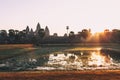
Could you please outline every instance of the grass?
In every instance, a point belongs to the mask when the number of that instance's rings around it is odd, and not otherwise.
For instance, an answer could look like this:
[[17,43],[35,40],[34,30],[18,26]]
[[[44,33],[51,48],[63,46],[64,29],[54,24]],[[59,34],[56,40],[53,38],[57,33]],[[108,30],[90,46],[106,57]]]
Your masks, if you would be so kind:
[[18,45],[0,45],[0,60],[3,59],[4,59],[16,56],[25,54],[26,53],[33,51],[34,48],[30,48],[33,46],[31,44],[23,45],[24,44],[20,44]]
[[44,54],[49,54],[55,52],[67,50],[75,50],[86,49],[101,48],[108,48],[120,51],[120,45],[118,44],[111,43],[109,44],[105,43],[103,44],[93,43],[95,44],[91,43],[90,43],[83,45],[84,44],[79,44],[79,46],[69,46],[71,45],[67,46],[60,46],[62,45],[58,46],[60,45],[54,46],[51,45],[44,47],[37,46],[39,47],[34,46],[31,44],[14,44],[4,45],[0,45],[0,61],[1,59],[5,59],[7,58],[16,56],[21,55],[30,54],[28,53],[33,53],[39,56],[46,55]]

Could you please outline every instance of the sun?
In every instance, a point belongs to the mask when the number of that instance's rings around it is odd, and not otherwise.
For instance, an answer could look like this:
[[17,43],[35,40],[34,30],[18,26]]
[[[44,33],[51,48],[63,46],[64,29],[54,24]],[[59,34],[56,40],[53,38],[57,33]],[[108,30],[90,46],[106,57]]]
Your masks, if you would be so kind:
[[94,35],[94,34],[104,32],[104,29],[102,29],[95,27],[97,28],[92,29],[91,33]]

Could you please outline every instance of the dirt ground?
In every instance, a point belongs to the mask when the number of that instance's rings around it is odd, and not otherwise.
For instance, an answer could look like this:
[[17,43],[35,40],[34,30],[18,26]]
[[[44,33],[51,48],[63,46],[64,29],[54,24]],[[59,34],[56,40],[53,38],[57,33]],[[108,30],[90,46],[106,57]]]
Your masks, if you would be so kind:
[[24,72],[0,72],[0,80],[120,80],[120,70],[95,70],[97,71],[91,70],[93,71],[34,71],[30,72],[32,71]]

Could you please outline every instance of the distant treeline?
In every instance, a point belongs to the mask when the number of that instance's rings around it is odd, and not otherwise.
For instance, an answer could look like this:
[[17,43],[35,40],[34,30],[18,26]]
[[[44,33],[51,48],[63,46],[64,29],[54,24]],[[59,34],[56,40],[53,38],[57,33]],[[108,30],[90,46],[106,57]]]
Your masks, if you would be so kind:
[[17,30],[13,30],[13,29],[8,30],[8,32],[5,30],[0,30],[0,44],[30,44],[28,43],[35,44],[52,44],[71,43],[69,44],[78,43],[83,43],[94,42],[92,43],[97,42],[101,42],[99,43],[105,42],[109,42],[107,43],[111,42],[114,43],[112,42],[120,43],[120,30],[118,29],[114,29],[111,31],[110,31],[107,29],[100,33],[97,33],[93,35],[91,32],[91,30],[84,29],[76,34],[72,31],[69,32],[71,33],[66,34],[63,36],[57,36],[57,33],[53,35],[46,36],[45,31],[44,29],[39,29],[37,33],[32,32],[32,31],[30,32],[27,30],[29,28],[27,27],[28,28],[25,30],[21,31]]

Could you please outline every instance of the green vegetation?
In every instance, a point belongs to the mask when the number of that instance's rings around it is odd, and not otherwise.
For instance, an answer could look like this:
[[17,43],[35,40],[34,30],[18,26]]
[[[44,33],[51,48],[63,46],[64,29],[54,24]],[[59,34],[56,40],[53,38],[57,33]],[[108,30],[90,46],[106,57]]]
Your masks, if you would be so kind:
[[0,59],[4,59],[16,56],[29,54],[32,53],[36,54],[36,55],[40,56],[48,54],[55,52],[66,50],[76,50],[82,48],[98,48],[96,47],[102,48],[106,48],[113,49],[119,51],[120,51],[120,47],[119,44],[115,44],[113,43],[109,44],[105,43],[107,44],[103,43],[105,44],[84,44],[70,45],[65,46],[65,44],[61,45],[56,45],[58,44],[54,45],[44,45],[44,47],[40,47],[26,44],[20,45],[22,44],[16,45],[0,45]]

